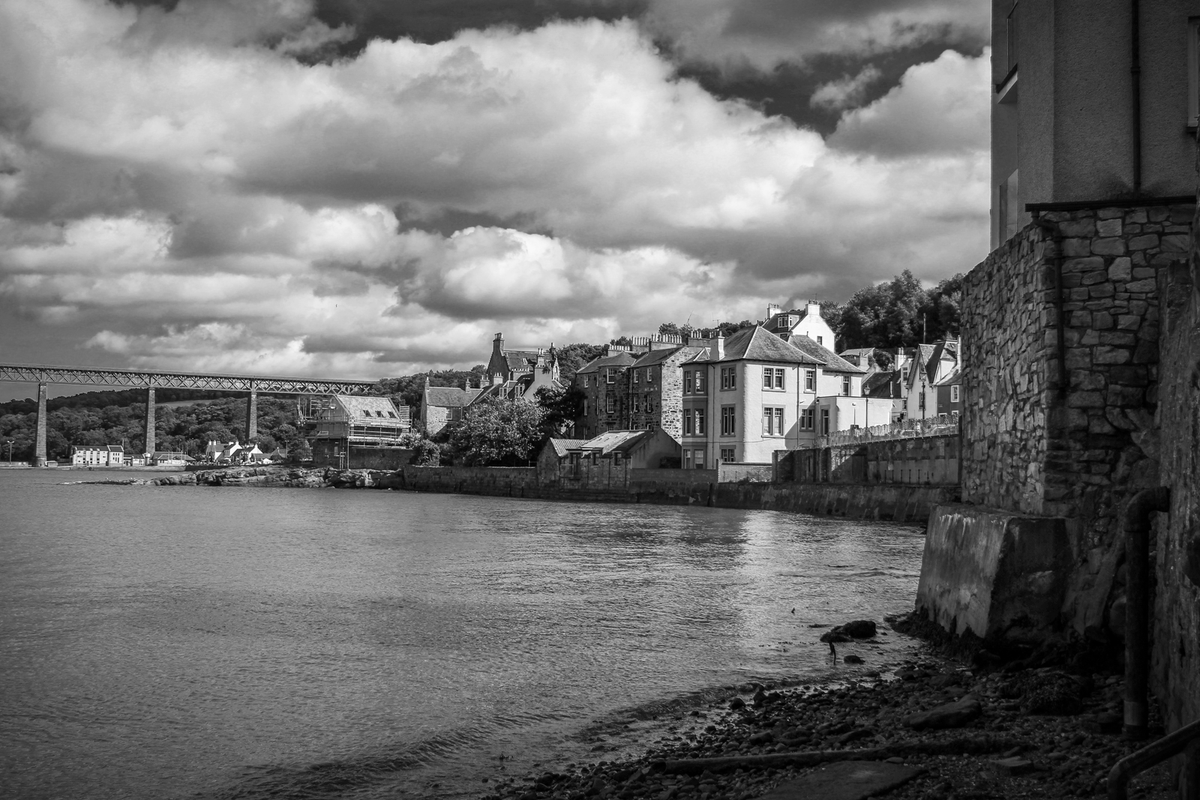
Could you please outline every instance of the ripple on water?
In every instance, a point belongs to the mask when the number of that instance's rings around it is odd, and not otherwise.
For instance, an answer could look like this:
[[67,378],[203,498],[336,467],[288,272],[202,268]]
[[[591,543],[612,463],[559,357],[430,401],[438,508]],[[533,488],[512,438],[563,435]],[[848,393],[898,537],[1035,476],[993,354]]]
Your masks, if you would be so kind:
[[[924,538],[914,528],[753,511],[552,503],[402,493],[57,485],[36,471],[0,475],[0,499],[7,526],[0,538],[0,670],[0,770],[20,797],[205,798],[468,796],[502,767],[517,775],[540,760],[586,760],[597,735],[613,739],[720,698],[729,683],[842,674],[808,625],[911,609]],[[887,658],[895,643],[883,643],[869,658]]]

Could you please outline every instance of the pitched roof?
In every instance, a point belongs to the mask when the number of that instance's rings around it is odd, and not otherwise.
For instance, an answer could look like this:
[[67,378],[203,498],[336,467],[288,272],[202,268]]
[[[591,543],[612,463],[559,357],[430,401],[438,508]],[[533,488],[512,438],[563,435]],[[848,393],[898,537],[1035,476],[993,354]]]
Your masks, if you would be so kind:
[[382,413],[382,419],[397,421],[399,416],[396,407],[389,398],[378,396],[364,396],[336,395],[336,399],[343,407],[352,419],[366,418],[363,412],[370,412],[369,416],[373,419],[380,419]]
[[961,369],[956,366],[951,372],[936,382],[935,386],[947,386],[961,383]]
[[789,343],[784,341],[761,326],[739,330],[726,340],[724,357],[722,361],[747,360],[787,363],[821,364],[822,362]]
[[536,364],[540,354],[539,350],[516,350],[506,349],[502,351],[506,359],[509,369],[515,371],[521,371],[530,369],[533,364]]
[[576,371],[576,375],[598,371],[599,369],[612,366],[618,366],[622,367],[631,365],[637,359],[630,352],[620,351],[608,355],[597,357],[580,369]]
[[627,452],[640,441],[648,436],[654,435],[652,430],[612,430],[601,434],[594,438],[585,442],[576,449],[594,450],[599,449],[602,455],[614,452]]
[[792,337],[788,343],[824,365],[826,371],[841,372],[856,374],[866,373],[867,369],[856,366],[842,358],[832,351],[819,344],[807,336],[800,334]]
[[682,360],[688,360],[696,354],[704,352],[705,348],[693,346],[690,347],[680,346],[670,348],[650,351],[638,358],[632,365],[634,369],[655,365],[664,362],[681,351],[686,349],[690,352],[684,354],[685,358]]
[[464,407],[471,403],[482,391],[481,389],[465,389],[457,387],[439,387],[427,386],[424,393],[426,406],[445,408],[459,408]]
[[561,439],[551,438],[548,443],[554,450],[556,455],[561,458],[566,456],[571,449],[579,449],[586,444],[587,440],[577,439]]
[[[887,371],[878,371],[863,380],[863,396],[872,397],[890,397],[890,384],[900,377],[900,370],[889,370]],[[885,395],[882,390],[888,390]]]

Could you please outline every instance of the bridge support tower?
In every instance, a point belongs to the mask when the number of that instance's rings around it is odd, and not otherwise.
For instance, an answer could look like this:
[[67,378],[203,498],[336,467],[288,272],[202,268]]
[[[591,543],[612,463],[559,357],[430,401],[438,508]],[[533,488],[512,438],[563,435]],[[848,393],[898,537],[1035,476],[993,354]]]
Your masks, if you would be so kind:
[[156,431],[155,402],[156,396],[155,391],[155,387],[152,385],[147,387],[146,411],[145,420],[145,433],[144,454],[151,455],[156,451]]
[[47,427],[48,423],[47,406],[47,384],[43,382],[38,382],[36,426],[34,456],[32,462],[33,467],[45,467],[47,462]]
[[249,391],[249,395],[247,404],[246,431],[246,442],[250,444],[257,435],[257,390],[252,384]]

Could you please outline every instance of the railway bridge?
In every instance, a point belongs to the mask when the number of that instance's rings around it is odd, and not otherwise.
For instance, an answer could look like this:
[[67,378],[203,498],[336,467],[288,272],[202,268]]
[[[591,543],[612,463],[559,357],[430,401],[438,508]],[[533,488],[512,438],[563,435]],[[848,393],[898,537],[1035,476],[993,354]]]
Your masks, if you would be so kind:
[[155,452],[155,392],[157,388],[167,388],[243,392],[247,394],[246,420],[247,439],[257,436],[257,395],[259,391],[272,394],[319,395],[366,395],[378,384],[374,381],[335,380],[245,375],[211,374],[115,369],[83,368],[41,365],[0,364],[0,381],[37,383],[37,415],[34,466],[45,466],[47,459],[47,389],[50,384],[134,388],[144,388],[146,392],[145,452]]

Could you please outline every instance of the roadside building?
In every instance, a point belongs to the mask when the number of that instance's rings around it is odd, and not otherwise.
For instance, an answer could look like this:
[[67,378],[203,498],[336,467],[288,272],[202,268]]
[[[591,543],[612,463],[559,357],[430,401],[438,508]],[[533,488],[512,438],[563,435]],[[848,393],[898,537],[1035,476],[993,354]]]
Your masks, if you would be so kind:
[[762,327],[785,341],[789,341],[796,337],[805,336],[820,346],[833,350],[836,344],[833,331],[821,314],[820,304],[815,301],[808,301],[803,312],[797,310],[782,312],[778,304],[770,304],[767,309],[767,317]]
[[125,459],[123,445],[103,445],[99,446],[71,446],[71,465],[76,466],[125,466]]
[[591,438],[606,431],[625,427],[621,421],[626,418],[625,406],[628,396],[626,385],[626,374],[630,366],[637,360],[637,356],[626,350],[607,349],[605,354],[593,360],[576,372],[574,384],[582,393],[584,397],[582,416],[576,423],[576,431]]
[[463,410],[471,404],[481,393],[482,388],[473,388],[468,384],[462,388],[454,387],[430,387],[428,375],[426,377],[418,414],[427,436],[433,436],[448,424],[462,419]]
[[305,438],[310,442],[315,466],[332,466],[340,468],[397,468],[411,459],[411,451],[400,446],[400,440],[411,428],[407,407],[400,409],[388,397],[370,396],[329,395],[308,397],[307,408],[301,415]]
[[960,348],[957,340],[947,339],[928,345],[923,344],[918,346],[916,355],[908,374],[907,395],[905,414],[908,419],[922,419],[937,416],[939,405],[938,384],[960,368]]

